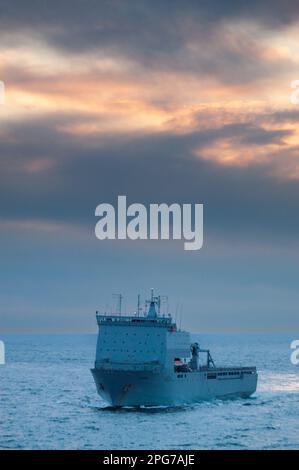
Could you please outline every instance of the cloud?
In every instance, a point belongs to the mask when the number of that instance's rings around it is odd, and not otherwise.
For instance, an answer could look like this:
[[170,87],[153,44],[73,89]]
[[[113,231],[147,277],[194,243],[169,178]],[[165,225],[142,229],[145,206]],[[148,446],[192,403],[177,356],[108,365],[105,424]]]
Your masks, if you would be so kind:
[[[54,128],[54,122],[46,120],[20,124],[9,131],[6,141],[1,143],[1,154],[5,156],[2,160],[0,197],[2,219],[14,219],[35,218],[40,220],[71,223],[93,227],[95,222],[94,209],[101,202],[114,202],[118,194],[126,194],[130,202],[203,202],[205,206],[206,229],[221,236],[229,234],[234,237],[273,239],[277,237],[290,238],[298,237],[299,224],[295,216],[299,192],[297,181],[282,179],[270,173],[268,159],[250,167],[219,165],[217,161],[208,161],[200,157],[200,149],[215,146],[219,139],[232,139],[245,144],[257,141],[257,146],[278,145],[290,132],[274,132],[249,125],[231,125],[187,134],[155,133],[147,135],[102,137],[97,140],[67,135]],[[199,149],[199,156],[194,155],[194,148]],[[280,151],[283,156],[283,144]],[[63,122],[60,116],[59,125]]]
[[[241,230],[246,234],[260,232],[267,234],[276,226],[279,233],[297,235],[297,225],[291,219],[297,195],[296,180],[298,176],[298,112],[286,105],[289,90],[279,91],[282,81],[292,74],[299,62],[299,57],[292,55],[294,35],[292,27],[298,19],[298,14],[292,3],[272,2],[270,9],[256,1],[249,6],[239,2],[189,2],[182,8],[178,2],[162,2],[154,8],[150,2],[59,2],[56,7],[31,1],[30,9],[21,2],[2,2],[0,62],[8,84],[6,112],[1,114],[1,189],[3,218],[21,218],[26,217],[58,221],[65,219],[77,223],[94,223],[93,209],[102,200],[108,200],[123,192],[138,201],[194,200],[208,204],[208,222],[218,231]],[[287,220],[284,226],[277,221],[277,206]],[[289,200],[287,212],[281,205],[284,200]]]
[[[174,298],[182,291],[187,300],[187,317],[191,327],[214,329],[215,321],[222,330],[255,328],[272,329],[291,328],[298,323],[297,307],[298,249],[299,222],[296,216],[299,197],[299,111],[290,104],[290,82],[296,79],[299,65],[298,36],[299,11],[294,1],[192,1],[112,0],[10,1],[0,0],[0,78],[6,84],[6,102],[0,109],[0,219],[3,298],[1,323],[14,330],[17,314],[20,328],[70,328],[69,318],[76,312],[76,322],[85,329],[87,309],[92,310],[104,293],[120,289],[128,292],[155,283]],[[126,194],[129,202],[197,202],[204,203],[205,247],[195,256],[188,256],[177,244],[150,243],[102,244],[94,237],[95,207],[102,202],[115,203],[118,194]],[[52,317],[53,311],[62,312],[60,319]],[[198,316],[198,310],[209,312],[205,317]]]
[[299,19],[298,8],[291,2],[251,2],[248,6],[245,2],[199,1],[187,1],[182,9],[181,2],[175,1],[158,2],[153,6],[151,1],[145,0],[129,2],[117,0],[97,2],[93,0],[85,1],[75,1],[65,0],[49,4],[31,0],[25,5],[20,1],[12,2],[1,0],[1,31],[2,47],[18,47],[25,42],[47,44],[48,49],[44,56],[49,55],[51,49],[58,50],[63,57],[91,54],[104,56],[114,63],[123,60],[133,62],[136,78],[146,70],[178,71],[191,74],[197,73],[208,78],[212,75],[227,83],[246,83],[255,78],[261,79],[277,69],[278,62],[281,70],[287,66],[296,70],[296,64],[288,50],[288,45],[281,47],[281,42],[274,46],[276,34],[281,38],[281,30],[291,26]]

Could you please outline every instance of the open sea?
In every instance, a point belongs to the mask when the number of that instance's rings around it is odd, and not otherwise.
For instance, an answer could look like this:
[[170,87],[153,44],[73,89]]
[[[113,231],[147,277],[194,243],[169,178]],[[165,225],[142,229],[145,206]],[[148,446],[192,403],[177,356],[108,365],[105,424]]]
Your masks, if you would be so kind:
[[290,363],[290,343],[297,335],[219,335],[193,335],[192,340],[197,340],[202,347],[209,347],[217,365],[256,365],[259,373],[258,390],[251,399],[217,400],[175,408],[114,409],[108,408],[98,395],[89,369],[93,366],[97,335],[12,335],[0,335],[6,346],[6,365],[0,365],[0,448],[5,449],[226,449],[299,449],[299,367]]

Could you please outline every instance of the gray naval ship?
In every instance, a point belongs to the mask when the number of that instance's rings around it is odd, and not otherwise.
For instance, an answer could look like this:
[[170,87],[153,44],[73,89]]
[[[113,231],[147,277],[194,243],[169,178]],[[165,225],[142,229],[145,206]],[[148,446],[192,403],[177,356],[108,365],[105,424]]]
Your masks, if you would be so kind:
[[190,343],[190,333],[181,330],[173,320],[170,314],[164,315],[160,314],[161,297],[155,297],[152,290],[147,313],[139,315],[139,304],[137,313],[131,316],[118,314],[112,315],[96,313],[99,330],[97,344],[95,366],[91,371],[99,394],[108,404],[114,407],[125,406],[172,406],[216,398],[248,397],[255,392],[257,384],[257,374],[256,367],[216,367],[209,350],[201,349],[198,343]]

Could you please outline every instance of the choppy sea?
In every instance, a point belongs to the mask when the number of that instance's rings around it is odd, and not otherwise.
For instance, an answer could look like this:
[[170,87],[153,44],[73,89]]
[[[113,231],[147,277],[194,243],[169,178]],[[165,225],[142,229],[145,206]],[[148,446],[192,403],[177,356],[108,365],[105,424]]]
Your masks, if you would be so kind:
[[6,346],[6,365],[0,365],[0,448],[5,449],[191,449],[299,449],[299,367],[290,363],[290,343],[297,335],[210,335],[194,335],[193,339],[199,341],[202,347],[210,348],[217,365],[257,365],[259,374],[258,390],[250,399],[216,400],[175,408],[110,409],[97,394],[90,371],[94,360],[96,340],[96,335],[0,335]]

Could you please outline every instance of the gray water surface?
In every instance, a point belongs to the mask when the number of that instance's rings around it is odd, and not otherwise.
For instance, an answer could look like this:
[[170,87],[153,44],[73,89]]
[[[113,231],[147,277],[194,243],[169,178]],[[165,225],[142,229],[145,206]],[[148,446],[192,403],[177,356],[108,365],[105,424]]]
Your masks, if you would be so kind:
[[259,373],[258,391],[252,398],[223,401],[218,400],[199,403],[178,408],[110,409],[96,393],[95,386],[89,369],[93,366],[96,340],[96,335],[2,335],[6,348],[6,364],[0,367],[0,448],[9,449],[248,449],[276,449],[299,448],[299,367],[290,363],[290,342],[296,338],[289,335],[193,335],[203,347],[210,348],[217,365],[257,365]]

